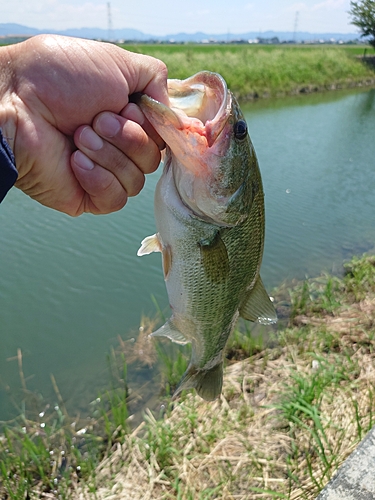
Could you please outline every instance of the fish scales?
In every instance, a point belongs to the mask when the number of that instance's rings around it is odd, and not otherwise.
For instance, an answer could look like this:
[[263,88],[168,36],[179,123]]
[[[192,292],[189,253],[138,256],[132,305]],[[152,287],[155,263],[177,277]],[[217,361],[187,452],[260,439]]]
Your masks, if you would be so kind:
[[148,119],[167,144],[164,169],[155,191],[155,218],[158,233],[143,240],[138,256],[157,251],[162,251],[164,275],[173,316],[152,336],[165,336],[178,343],[192,342],[192,355],[189,366],[176,391],[175,396],[185,389],[194,388],[205,400],[213,400],[221,394],[223,371],[223,356],[226,343],[240,315],[248,320],[269,323],[276,321],[276,314],[259,276],[264,244],[264,199],[261,177],[256,157],[241,110],[221,76],[213,73],[202,72],[184,81],[170,80],[170,93],[174,108],[169,108],[144,95],[138,98],[138,103]]

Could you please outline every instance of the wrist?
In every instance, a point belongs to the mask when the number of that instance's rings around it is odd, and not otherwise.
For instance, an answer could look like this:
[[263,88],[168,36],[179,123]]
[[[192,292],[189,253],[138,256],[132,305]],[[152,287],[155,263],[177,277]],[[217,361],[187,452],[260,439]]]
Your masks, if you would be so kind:
[[12,46],[7,46],[0,48],[0,126],[3,135],[14,154],[14,148],[17,126],[17,115],[14,103],[14,87],[13,62],[13,51]]

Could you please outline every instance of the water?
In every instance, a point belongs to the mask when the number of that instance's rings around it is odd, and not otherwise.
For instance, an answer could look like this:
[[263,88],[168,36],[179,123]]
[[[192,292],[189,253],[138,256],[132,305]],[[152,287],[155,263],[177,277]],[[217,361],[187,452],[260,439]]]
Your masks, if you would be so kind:
[[[16,414],[8,393],[17,401],[20,386],[16,349],[22,349],[24,372],[29,390],[38,390],[53,402],[55,398],[49,374],[53,374],[69,409],[75,411],[84,409],[108,381],[106,356],[111,346],[116,346],[119,334],[124,340],[136,334],[142,314],[156,315],[152,294],[162,309],[168,306],[161,269],[159,253],[139,258],[135,255],[142,238],[155,232],[152,210],[153,193],[160,171],[147,178],[145,189],[119,213],[98,217],[87,215],[74,219],[41,206],[14,188],[0,207],[0,420]],[[262,272],[263,280],[269,290],[286,279],[317,275],[323,270],[338,272],[344,259],[375,247],[375,90],[365,92],[335,93],[251,104],[243,108],[261,168],[266,196],[266,244]],[[130,385],[134,374],[129,373]]]

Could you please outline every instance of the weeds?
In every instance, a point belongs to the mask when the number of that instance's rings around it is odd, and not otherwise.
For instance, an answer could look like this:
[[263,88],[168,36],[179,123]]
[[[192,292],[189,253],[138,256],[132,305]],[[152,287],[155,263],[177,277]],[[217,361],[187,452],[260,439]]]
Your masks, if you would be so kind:
[[326,275],[324,275],[319,278],[312,280],[305,280],[302,285],[298,285],[295,289],[291,290],[291,300],[292,304],[291,317],[315,313],[329,314],[334,315],[335,311],[341,306],[340,299],[343,289],[343,285],[339,278]]
[[229,87],[239,99],[247,99],[285,94],[302,93],[333,88],[353,86],[357,82],[374,81],[374,71],[361,61],[356,59],[346,49],[321,47],[285,47],[275,46],[271,47],[259,46],[208,46],[180,45],[175,47],[155,45],[136,45],[126,47],[130,50],[145,53],[161,59],[167,64],[170,78],[184,79],[203,69],[220,73],[225,79]]
[[[50,375],[57,399],[56,405],[45,405],[43,410],[36,414],[28,404],[26,398],[23,404],[24,412],[14,421],[5,425],[3,435],[0,435],[0,498],[16,500],[23,498],[44,498],[49,495],[53,498],[65,499],[71,497],[72,490],[83,480],[89,493],[95,491],[95,470],[102,457],[110,450],[114,443],[122,443],[129,429],[128,424],[126,374],[126,365],[123,361],[122,374],[114,360],[114,353],[108,359],[112,375],[111,388],[95,401],[93,416],[85,418],[71,417],[66,410],[54,376]],[[22,354],[20,350],[17,355],[21,382],[25,395],[29,395],[22,367]]]
[[188,366],[191,353],[191,348],[190,343],[183,347],[178,347],[174,345],[170,345],[162,341],[156,341],[155,346],[159,361],[162,378],[162,386],[165,390],[165,394],[168,396],[172,396]]
[[100,450],[101,439],[83,429],[75,429],[74,421],[69,425],[62,425],[57,406],[43,415],[38,422],[28,420],[24,418],[11,428],[7,428],[0,443],[0,492],[3,498],[19,499],[42,494],[51,493],[62,498],[66,498],[73,483],[77,483],[82,479],[87,480],[88,485],[101,455]]
[[[0,497],[5,499],[34,498],[103,498],[110,495],[114,499],[225,499],[234,497],[243,500],[251,498],[314,499],[340,465],[374,424],[375,331],[372,319],[375,313],[374,259],[367,257],[351,261],[344,279],[325,277],[307,281],[292,292],[295,313],[291,324],[280,332],[279,343],[275,348],[264,346],[259,338],[250,340],[247,331],[237,331],[232,339],[231,350],[247,352],[249,357],[226,368],[222,398],[209,404],[194,394],[184,395],[177,403],[167,402],[158,419],[147,409],[140,426],[130,429],[128,414],[127,366],[122,352],[112,352],[109,361],[113,386],[95,402],[93,417],[85,421],[70,418],[63,405],[63,400],[53,379],[58,405],[46,408],[31,420],[25,411],[0,439]],[[166,366],[164,378],[172,383],[180,378],[190,356],[188,351],[184,361],[169,353],[169,346],[158,342],[158,356]],[[143,351],[146,339],[132,344]],[[20,368],[23,387],[27,390],[25,376]],[[20,352],[17,358],[22,369],[22,357]],[[149,328],[144,322],[142,334]]]
[[367,293],[375,291],[375,257],[367,257],[365,256],[361,258],[355,257],[348,263],[344,264],[345,272],[344,282],[345,284],[347,293],[353,294],[355,302],[358,302],[366,297]]
[[226,349],[226,358],[230,360],[236,360],[236,361],[248,358],[264,350],[265,344],[264,336],[262,331],[255,336],[251,335],[251,330],[248,325],[244,325],[241,330],[238,326],[229,338]]

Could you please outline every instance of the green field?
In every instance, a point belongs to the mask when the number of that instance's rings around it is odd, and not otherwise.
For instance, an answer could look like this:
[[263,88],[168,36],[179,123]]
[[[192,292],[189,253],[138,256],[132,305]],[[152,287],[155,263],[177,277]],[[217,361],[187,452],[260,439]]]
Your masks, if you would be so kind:
[[[363,54],[365,47],[350,45],[345,46],[327,45],[322,46],[278,45],[201,45],[189,44],[181,45],[136,44],[123,46],[126,50],[151,55],[164,61],[168,66],[170,78],[184,79],[202,70],[218,72],[225,78],[229,87],[239,99],[247,99],[283,95],[340,88],[355,87],[353,86],[375,83],[375,70],[365,64],[359,56]],[[368,49],[369,55],[374,52]]]
[[[133,52],[151,55],[164,61],[168,67],[170,78],[184,79],[202,70],[214,71],[221,74],[236,97],[243,100],[249,100],[260,97],[272,97],[368,85],[375,85],[375,52],[370,46],[360,45],[291,45],[207,44],[135,44],[119,45]],[[363,56],[365,49],[367,53],[367,61],[372,61],[372,65],[363,63]]]

